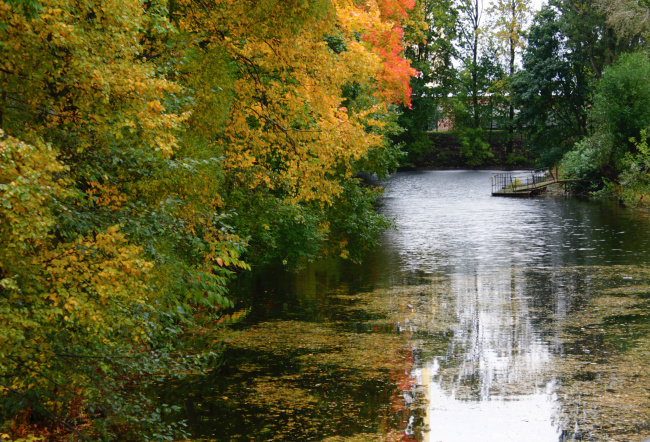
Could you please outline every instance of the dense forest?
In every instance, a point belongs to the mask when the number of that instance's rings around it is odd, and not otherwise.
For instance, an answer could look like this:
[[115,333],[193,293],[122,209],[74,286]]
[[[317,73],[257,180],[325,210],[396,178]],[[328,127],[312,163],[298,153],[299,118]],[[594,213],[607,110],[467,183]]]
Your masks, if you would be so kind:
[[650,60],[645,43],[650,21],[648,0],[553,0],[535,12],[527,0],[497,0],[485,5],[479,0],[146,0],[0,0],[0,433],[1,440],[173,440],[187,436],[183,423],[164,419],[174,408],[156,401],[149,388],[164,380],[210,369],[218,358],[218,346],[195,349],[182,338],[196,326],[216,327],[238,316],[228,287],[237,275],[264,263],[280,263],[290,269],[332,255],[357,262],[391,223],[373,208],[380,191],[357,178],[360,171],[384,179],[398,167],[416,164],[431,146],[430,133],[444,121],[454,132],[467,165],[480,166],[490,158],[489,137],[498,130],[507,157],[515,164],[514,142],[524,136],[530,156],[541,167],[559,166],[564,176],[593,181],[593,190],[614,195],[629,205],[650,203],[650,149],[647,142],[650,119]]

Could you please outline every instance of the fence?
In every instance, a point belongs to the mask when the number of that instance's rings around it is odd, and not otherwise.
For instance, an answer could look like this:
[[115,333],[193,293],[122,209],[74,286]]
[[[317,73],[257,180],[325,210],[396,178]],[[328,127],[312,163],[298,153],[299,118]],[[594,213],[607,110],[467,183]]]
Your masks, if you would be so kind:
[[553,181],[553,177],[547,170],[532,171],[509,173],[501,173],[491,176],[492,194],[501,194],[508,193],[529,192],[539,187],[543,187]]

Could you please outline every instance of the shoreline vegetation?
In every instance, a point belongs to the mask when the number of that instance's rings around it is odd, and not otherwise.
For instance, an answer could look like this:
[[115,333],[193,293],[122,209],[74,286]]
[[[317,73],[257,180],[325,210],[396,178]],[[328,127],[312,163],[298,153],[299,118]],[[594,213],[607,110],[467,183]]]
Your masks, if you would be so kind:
[[402,160],[399,169],[408,170],[429,169],[433,170],[460,169],[488,169],[492,168],[505,170],[526,169],[534,168],[535,158],[525,147],[525,142],[520,134],[516,136],[509,152],[508,134],[501,130],[486,131],[488,143],[485,150],[486,154],[481,161],[472,161],[463,150],[461,137],[458,130],[450,130],[448,131],[431,131],[427,132],[429,143],[416,151],[407,147],[405,156]]
[[[0,219],[0,439],[171,440],[188,437],[182,422],[166,422],[173,408],[146,394],[150,385],[218,367],[222,347],[203,342],[207,349],[189,346],[179,337],[229,322],[237,301],[231,296],[230,285],[254,266],[274,263],[289,271],[332,256],[358,263],[393,223],[374,209],[381,192],[354,178],[357,170],[384,178],[401,166],[497,167],[556,166],[571,179],[603,181],[601,193],[615,195],[631,208],[650,204],[650,81],[648,1],[552,0],[537,12],[524,0],[397,0],[146,0],[71,2],[63,0],[0,0]],[[433,120],[454,122],[455,135],[426,132]],[[526,128],[526,139],[517,139],[517,128]]]
[[[463,141],[461,131],[457,130],[426,132],[428,143],[418,144],[416,149],[406,147],[405,154],[397,169],[402,171],[423,170],[501,170],[505,171],[524,170],[535,170],[540,168],[540,159],[538,154],[530,149],[528,136],[524,133],[515,133],[512,137],[505,131],[500,130],[484,131],[487,140],[480,161],[474,160],[462,148]],[[560,195],[569,194],[577,196],[615,198],[624,206],[644,210],[650,210],[650,194],[647,188],[641,185],[632,196],[628,194],[634,190],[627,189],[628,195],[625,195],[625,188],[597,175],[583,176],[582,183],[578,177],[575,184],[558,190],[556,186],[550,186],[547,194]],[[575,173],[565,163],[540,169],[554,169],[560,177],[575,177]],[[642,165],[639,173],[649,175],[650,171],[644,171]],[[641,146],[641,155],[647,151]],[[511,144],[508,139],[514,140]]]
[[411,79],[417,74],[404,55],[406,47],[427,24],[414,0],[311,1],[139,0],[72,2],[61,0],[0,0],[0,311],[0,440],[76,440],[169,441],[190,438],[183,420],[169,421],[176,408],[151,393],[159,384],[218,369],[224,351],[221,343],[204,341],[205,332],[236,320],[236,300],[229,289],[239,275],[267,262],[291,270],[328,256],[358,261],[391,223],[374,209],[378,191],[361,185],[352,175],[359,169],[384,177],[396,168],[399,151],[388,136],[398,131],[398,107],[411,107]]

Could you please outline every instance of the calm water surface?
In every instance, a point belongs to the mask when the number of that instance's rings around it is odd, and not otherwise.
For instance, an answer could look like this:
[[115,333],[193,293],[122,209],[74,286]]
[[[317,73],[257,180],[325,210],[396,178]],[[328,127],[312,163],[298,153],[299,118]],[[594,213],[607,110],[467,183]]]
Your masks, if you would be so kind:
[[386,180],[380,211],[395,220],[398,229],[386,232],[383,243],[361,266],[335,261],[314,265],[296,274],[273,269],[241,283],[240,292],[243,319],[217,335],[207,334],[213,342],[225,342],[225,361],[211,376],[193,379],[169,395],[182,395],[190,426],[197,435],[215,440],[333,440],[496,441],[641,440],[650,435],[650,326],[646,315],[650,312],[650,223],[647,216],[627,211],[609,202],[547,197],[523,199],[491,197],[489,171],[430,171],[399,173]]
[[[456,320],[449,330],[452,335],[446,353],[422,360],[414,370],[428,397],[427,423],[430,429],[424,440],[527,440],[554,441],[588,435],[570,435],[572,428],[558,416],[557,384],[560,370],[553,366],[566,350],[556,335],[561,332],[562,319],[586,305],[579,298],[586,293],[574,287],[576,277],[590,279],[587,268],[611,266],[615,275],[629,265],[647,265],[650,257],[650,235],[647,221],[609,203],[551,198],[492,198],[487,191],[488,172],[451,171],[398,174],[387,183],[384,213],[396,217],[399,231],[388,234],[387,243],[401,271],[422,272],[447,278],[451,299],[434,310],[430,319],[453,316]],[[585,269],[581,275],[563,274],[566,269]],[[619,284],[633,278],[620,273]]]

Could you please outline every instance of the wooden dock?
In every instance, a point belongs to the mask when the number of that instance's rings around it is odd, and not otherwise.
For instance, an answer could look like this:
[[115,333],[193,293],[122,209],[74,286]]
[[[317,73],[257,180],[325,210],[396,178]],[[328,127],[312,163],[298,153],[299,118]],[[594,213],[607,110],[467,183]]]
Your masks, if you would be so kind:
[[492,191],[492,196],[508,196],[521,197],[537,195],[545,191],[549,185],[563,183],[565,180],[557,180],[555,176],[547,171],[527,171],[525,172],[499,173],[491,177]]

